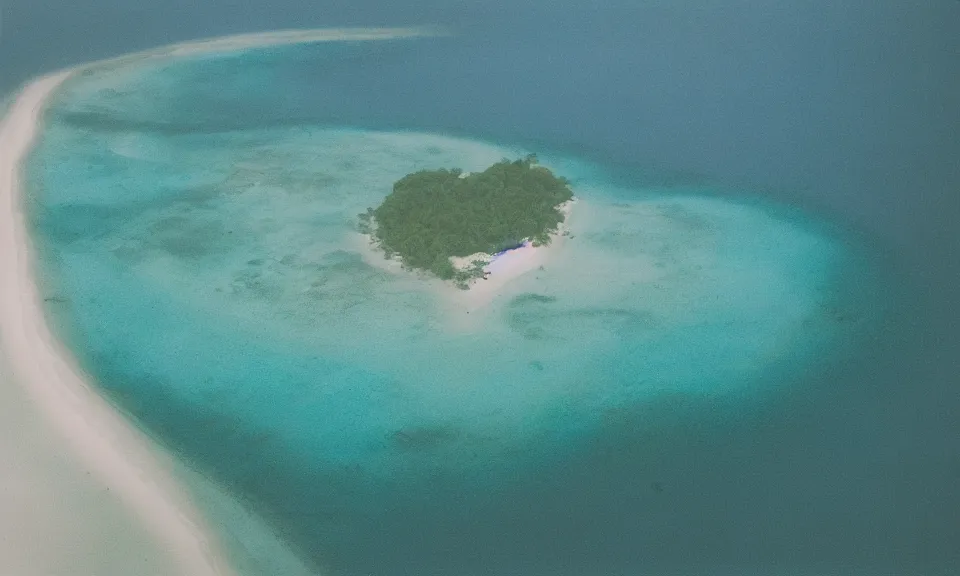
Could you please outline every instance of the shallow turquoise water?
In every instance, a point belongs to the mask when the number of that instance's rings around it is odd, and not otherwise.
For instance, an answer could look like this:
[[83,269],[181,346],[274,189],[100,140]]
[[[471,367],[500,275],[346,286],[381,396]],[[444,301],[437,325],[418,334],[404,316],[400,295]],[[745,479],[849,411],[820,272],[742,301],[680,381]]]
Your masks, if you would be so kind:
[[806,215],[749,198],[720,198],[713,189],[645,186],[600,165],[549,150],[536,150],[544,164],[570,179],[580,201],[571,220],[572,236],[542,269],[519,279],[482,314],[469,319],[446,304],[434,285],[408,275],[393,275],[364,262],[353,216],[379,201],[397,178],[420,168],[459,167],[470,172],[529,151],[525,146],[431,133],[429,121],[416,131],[407,108],[403,129],[376,119],[389,116],[389,103],[360,122],[316,91],[337,92],[317,71],[354,65],[399,47],[391,42],[277,48],[105,68],[72,80],[55,103],[30,166],[31,210],[51,316],[108,395],[187,460],[244,499],[318,568],[342,574],[464,574],[631,573],[686,531],[694,541],[704,495],[677,497],[702,452],[722,445],[725,433],[845,357],[874,324],[879,295],[874,275],[855,242]]

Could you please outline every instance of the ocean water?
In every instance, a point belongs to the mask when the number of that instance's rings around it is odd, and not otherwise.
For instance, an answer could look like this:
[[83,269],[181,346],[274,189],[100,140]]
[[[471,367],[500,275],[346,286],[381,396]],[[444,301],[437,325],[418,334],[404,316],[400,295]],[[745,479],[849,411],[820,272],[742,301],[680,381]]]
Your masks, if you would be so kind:
[[[29,207],[51,320],[110,399],[185,461],[239,499],[320,574],[601,574],[746,573],[786,561],[796,571],[831,563],[827,543],[886,511],[874,503],[890,485],[864,478],[831,484],[820,474],[836,455],[795,434],[818,425],[817,438],[829,439],[837,413],[820,420],[818,410],[851,391],[834,389],[842,374],[881,353],[897,296],[884,265],[855,233],[814,215],[763,200],[753,192],[671,183],[564,150],[562,142],[496,140],[467,106],[436,102],[429,94],[445,68],[422,65],[454,42],[444,38],[275,47],[165,60],[139,59],[95,67],[71,80],[54,101],[29,167]],[[530,152],[571,182],[578,200],[570,220],[570,235],[542,268],[515,281],[487,308],[466,317],[437,282],[371,266],[354,215],[379,202],[396,179],[416,169],[443,167],[481,170],[494,161]],[[853,566],[883,565],[887,558],[863,547]],[[822,521],[841,499],[847,504],[846,521]]]

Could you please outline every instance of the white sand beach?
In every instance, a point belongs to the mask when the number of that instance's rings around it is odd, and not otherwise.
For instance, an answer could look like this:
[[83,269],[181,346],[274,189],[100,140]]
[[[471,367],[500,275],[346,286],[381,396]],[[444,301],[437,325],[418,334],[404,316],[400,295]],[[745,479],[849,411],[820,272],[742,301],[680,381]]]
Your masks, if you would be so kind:
[[[85,69],[208,53],[221,53],[269,45],[338,41],[381,40],[445,34],[434,28],[359,28],[284,31],[231,36],[183,43],[104,60],[41,78],[21,89],[0,119],[0,398],[5,441],[0,444],[0,456],[7,465],[0,482],[0,571],[25,576],[59,573],[181,575],[233,574],[233,566],[244,565],[292,575],[314,573],[294,556],[273,532],[230,496],[177,461],[99,395],[73,357],[49,330],[35,279],[34,255],[21,206],[21,164],[33,145],[46,102],[71,75]],[[239,527],[230,542],[221,542],[204,523],[182,480],[188,477],[192,490],[204,498],[205,512]],[[270,549],[271,566],[260,565],[260,551]],[[230,564],[224,550],[231,549]]]
[[100,476],[91,474],[90,468],[65,441],[60,431],[51,426],[48,417],[9,372],[3,350],[0,351],[0,463],[0,573],[21,576],[80,575],[124,576],[132,573],[154,576],[175,576],[183,573],[181,565],[163,542],[154,537],[134,511],[119,498],[117,493],[102,482]]
[[497,296],[508,291],[508,286],[518,279],[547,265],[568,240],[566,233],[569,229],[571,216],[578,201],[574,199],[559,206],[565,218],[552,236],[549,244],[537,247],[529,243],[520,248],[514,249],[492,258],[489,264],[484,269],[488,274],[485,279],[475,280],[470,286],[469,290],[461,290],[451,286],[449,290],[445,290],[445,300],[460,314],[479,310],[491,304]]
[[264,46],[277,46],[287,44],[294,44],[351,40],[353,41],[388,40],[429,36],[437,36],[447,34],[442,28],[432,27],[400,27],[396,28],[339,28],[304,30],[284,30],[261,33],[242,34],[194,41],[178,44],[165,51],[155,51],[160,55],[179,56],[206,53],[218,53]]
[[[179,574],[228,574],[228,568],[187,496],[172,478],[173,463],[141,432],[129,423],[91,388],[71,355],[54,337],[47,325],[34,277],[32,250],[20,203],[20,164],[32,146],[45,101],[71,73],[63,72],[42,78],[30,84],[20,93],[0,126],[0,294],[0,342],[14,380],[20,383],[51,424],[62,434],[84,466],[125,505],[135,512],[164,549],[171,552],[178,564]],[[41,542],[44,534],[35,534]]]
[[94,70],[100,67],[124,66],[142,61],[160,60],[198,56],[206,54],[224,54],[262,47],[331,42],[392,40],[444,36],[450,34],[443,27],[418,27],[372,28],[334,28],[287,30],[241,34],[189,41],[126,54],[84,64],[81,68],[87,70]]
[[548,264],[564,246],[569,239],[568,233],[576,205],[582,201],[576,198],[559,206],[565,218],[551,238],[551,242],[544,246],[534,246],[528,242],[522,247],[511,250],[497,256],[480,253],[452,260],[458,268],[468,266],[470,262],[478,259],[488,263],[483,268],[488,273],[484,279],[474,279],[466,290],[456,287],[453,283],[427,277],[423,273],[404,270],[399,259],[386,259],[381,251],[377,249],[369,235],[359,234],[354,246],[366,263],[396,275],[405,275],[427,284],[436,294],[441,306],[455,318],[454,325],[461,328],[475,325],[475,322],[465,322],[465,315],[482,310],[490,305],[499,296],[510,293],[509,286],[526,275],[533,273]]

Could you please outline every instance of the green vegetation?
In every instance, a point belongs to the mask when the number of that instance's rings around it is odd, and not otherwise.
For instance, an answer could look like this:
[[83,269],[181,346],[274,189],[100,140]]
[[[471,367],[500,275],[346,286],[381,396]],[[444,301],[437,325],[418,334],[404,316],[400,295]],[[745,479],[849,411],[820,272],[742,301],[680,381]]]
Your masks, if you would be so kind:
[[536,157],[532,155],[515,161],[502,160],[482,172],[465,175],[458,169],[424,170],[405,176],[394,184],[392,193],[376,208],[359,215],[361,232],[369,233],[388,257],[399,255],[404,266],[428,271],[443,279],[452,280],[463,288],[471,278],[482,277],[484,262],[479,259],[464,269],[457,269],[449,259],[480,253],[494,254],[532,239],[534,245],[546,245],[564,217],[558,206],[573,198],[566,179],[553,175],[547,168],[537,165]]

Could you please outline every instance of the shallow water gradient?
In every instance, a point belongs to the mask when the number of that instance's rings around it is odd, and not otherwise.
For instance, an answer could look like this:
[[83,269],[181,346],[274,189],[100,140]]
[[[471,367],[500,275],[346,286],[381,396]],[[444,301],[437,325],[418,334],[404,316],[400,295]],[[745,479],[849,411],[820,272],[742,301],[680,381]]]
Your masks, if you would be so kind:
[[[134,62],[97,68],[70,81],[48,114],[44,134],[30,162],[30,216],[38,242],[49,316],[109,397],[185,459],[249,504],[305,558],[325,574],[628,574],[696,570],[707,562],[751,566],[779,558],[810,558],[783,536],[804,521],[795,501],[780,510],[777,484],[791,468],[774,433],[791,410],[809,409],[801,399],[858,354],[877,332],[886,301],[878,270],[853,237],[795,210],[751,198],[721,198],[711,188],[666,187],[548,148],[440,133],[416,104],[351,97],[358,88],[379,81],[397,90],[396,62],[447,40],[270,48],[225,55]],[[489,308],[468,319],[446,300],[438,284],[409,274],[392,275],[364,262],[354,216],[389,193],[391,182],[416,169],[454,166],[470,171],[532,150],[556,172],[569,178],[578,198],[567,239],[542,268],[514,282]],[[746,525],[745,508],[758,509]],[[430,89],[411,81],[408,91]]]

